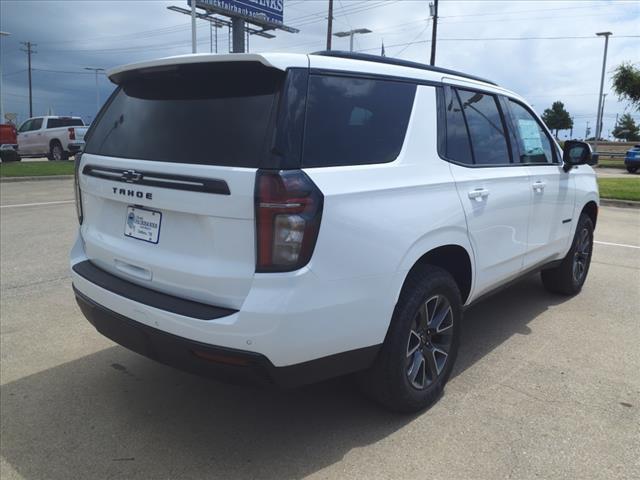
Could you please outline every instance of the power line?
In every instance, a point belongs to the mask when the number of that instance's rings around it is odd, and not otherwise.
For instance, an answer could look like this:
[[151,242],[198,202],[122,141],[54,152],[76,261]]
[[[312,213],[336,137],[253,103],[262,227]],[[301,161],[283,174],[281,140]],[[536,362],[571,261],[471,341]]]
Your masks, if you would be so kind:
[[[597,37],[587,36],[555,36],[553,37],[494,37],[472,38],[439,38],[438,41],[511,41],[534,40],[556,40],[579,39],[586,39],[593,40]],[[417,41],[390,45],[388,47],[394,47],[425,43],[430,43],[431,40],[421,40]],[[640,38],[640,35],[619,35],[615,38]],[[376,50],[379,48],[375,47],[373,48],[361,49],[357,51],[362,52]]]

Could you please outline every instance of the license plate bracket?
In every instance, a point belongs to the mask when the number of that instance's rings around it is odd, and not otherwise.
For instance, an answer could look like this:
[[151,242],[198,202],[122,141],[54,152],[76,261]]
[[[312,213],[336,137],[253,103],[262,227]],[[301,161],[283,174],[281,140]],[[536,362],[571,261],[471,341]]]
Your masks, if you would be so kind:
[[154,244],[158,244],[162,218],[162,213],[158,211],[135,206],[128,206],[125,220],[124,235],[128,237]]

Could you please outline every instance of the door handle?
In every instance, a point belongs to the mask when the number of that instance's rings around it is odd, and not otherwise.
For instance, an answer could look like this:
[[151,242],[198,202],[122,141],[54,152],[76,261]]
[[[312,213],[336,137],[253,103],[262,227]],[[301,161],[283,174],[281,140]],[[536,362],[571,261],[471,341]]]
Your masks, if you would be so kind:
[[544,189],[546,185],[546,182],[541,181],[537,181],[532,184],[532,188],[537,192],[541,194]]
[[485,188],[477,188],[473,190],[468,192],[468,196],[470,199],[474,199],[479,202],[480,202],[489,195],[489,190]]

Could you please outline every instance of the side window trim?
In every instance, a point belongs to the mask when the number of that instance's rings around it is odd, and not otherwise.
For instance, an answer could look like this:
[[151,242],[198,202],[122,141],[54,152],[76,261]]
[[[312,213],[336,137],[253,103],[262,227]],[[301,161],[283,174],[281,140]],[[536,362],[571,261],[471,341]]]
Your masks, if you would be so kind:
[[472,163],[471,165],[475,166],[479,165],[476,160],[472,137],[471,136],[468,123],[462,102],[458,93],[458,88],[452,88],[452,96],[454,94],[461,109],[461,114],[464,121],[465,127],[470,148]]
[[498,100],[502,109],[504,112],[505,121],[508,132],[508,136],[510,140],[510,149],[512,156],[512,163],[517,164],[523,163],[520,161],[522,152],[521,152],[517,136],[518,136],[517,127],[514,120],[514,117],[509,104],[509,98],[503,95],[498,95]]
[[[531,115],[533,119],[537,122],[547,138],[550,144],[553,158],[551,163],[523,163],[523,165],[532,166],[540,166],[557,165],[561,163],[557,152],[556,143],[546,126],[528,106],[517,99],[505,96],[505,103],[509,104],[511,102],[516,103]],[[514,116],[509,106],[509,114],[513,121]]]

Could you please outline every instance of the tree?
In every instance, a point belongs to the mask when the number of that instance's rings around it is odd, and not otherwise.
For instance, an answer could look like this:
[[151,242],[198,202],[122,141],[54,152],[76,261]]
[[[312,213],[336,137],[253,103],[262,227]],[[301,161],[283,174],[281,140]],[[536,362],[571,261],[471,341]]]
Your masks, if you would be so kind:
[[615,69],[613,77],[613,90],[618,95],[619,99],[628,101],[636,110],[640,110],[640,70],[630,63],[623,63]]
[[630,114],[623,114],[619,119],[612,133],[615,138],[622,139],[626,141],[636,141],[640,140],[640,127],[636,124],[634,120]]
[[564,105],[561,101],[555,101],[550,109],[545,109],[542,118],[548,128],[555,131],[556,139],[558,136],[558,131],[573,128],[573,121],[569,113],[565,110]]

